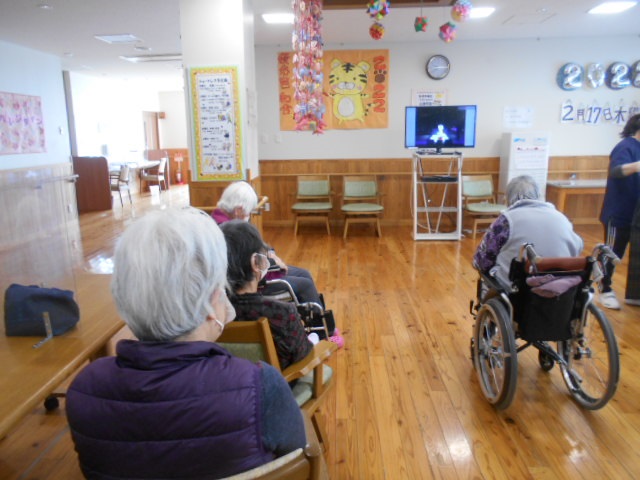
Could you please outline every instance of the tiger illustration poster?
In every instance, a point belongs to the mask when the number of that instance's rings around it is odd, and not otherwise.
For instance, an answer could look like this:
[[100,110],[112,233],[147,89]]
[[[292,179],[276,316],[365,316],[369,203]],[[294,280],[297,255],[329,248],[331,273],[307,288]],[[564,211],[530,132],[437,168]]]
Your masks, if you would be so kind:
[[[326,129],[355,129],[388,128],[388,100],[389,54],[388,50],[337,50],[323,52],[323,89],[325,108],[324,120],[327,124]],[[278,57],[279,96],[280,108],[280,130],[295,130],[296,126],[293,117],[295,105],[294,85],[292,75],[292,52],[280,52]]]

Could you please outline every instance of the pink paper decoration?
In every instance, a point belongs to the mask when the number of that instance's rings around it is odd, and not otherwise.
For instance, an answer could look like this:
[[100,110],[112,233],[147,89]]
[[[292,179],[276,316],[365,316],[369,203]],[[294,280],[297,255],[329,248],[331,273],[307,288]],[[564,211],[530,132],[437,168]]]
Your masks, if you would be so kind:
[[384,35],[385,31],[385,27],[380,23],[376,22],[370,27],[369,32],[370,36],[375,40],[377,40],[381,39]]
[[455,39],[456,35],[456,28],[457,28],[455,24],[451,22],[447,22],[440,27],[439,31],[439,35],[440,39],[447,43],[449,43]]
[[292,37],[293,57],[294,95],[296,102],[294,109],[294,119],[296,123],[296,130],[310,130],[315,134],[322,134],[326,125],[322,118],[325,112],[322,89],[323,79],[323,44],[321,28],[322,6],[322,0],[294,0],[293,4],[295,19]]
[[426,31],[428,24],[428,18],[423,16],[419,16],[415,18],[414,26],[416,32],[422,32]]
[[472,4],[467,0],[457,0],[454,4],[451,11],[451,16],[455,21],[462,22],[466,20],[469,16],[471,12],[472,8]]

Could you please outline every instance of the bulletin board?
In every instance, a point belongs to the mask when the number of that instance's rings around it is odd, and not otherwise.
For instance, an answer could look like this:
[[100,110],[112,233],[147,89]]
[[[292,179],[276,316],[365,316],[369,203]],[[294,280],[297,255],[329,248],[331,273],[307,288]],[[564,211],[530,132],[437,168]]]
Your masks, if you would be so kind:
[[190,69],[191,96],[195,142],[195,160],[197,171],[197,180],[217,180],[221,181],[240,180],[244,178],[240,113],[238,86],[238,72],[235,66],[207,67]]

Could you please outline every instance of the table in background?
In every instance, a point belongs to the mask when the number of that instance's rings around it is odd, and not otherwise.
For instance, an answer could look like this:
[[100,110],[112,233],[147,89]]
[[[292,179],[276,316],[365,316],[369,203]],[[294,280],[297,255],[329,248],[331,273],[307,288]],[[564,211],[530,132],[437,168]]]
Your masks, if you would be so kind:
[[106,354],[106,348],[109,340],[125,325],[119,316],[111,295],[109,285],[112,276],[83,273],[76,275],[77,292],[75,296],[80,308],[80,321],[73,329],[46,342],[39,348],[32,347],[41,339],[37,337],[5,337],[3,326],[0,336],[0,361],[3,371],[0,378],[0,438],[4,437],[16,424],[49,396],[57,387],[82,366],[85,362]]
[[[557,209],[564,213],[567,196],[572,195],[583,195],[604,194],[606,185],[606,179],[586,179],[584,180],[556,180],[547,182],[547,199],[550,195],[556,199],[555,204]],[[583,224],[598,223],[597,216],[595,219],[591,218],[578,218],[572,219],[574,224]]]

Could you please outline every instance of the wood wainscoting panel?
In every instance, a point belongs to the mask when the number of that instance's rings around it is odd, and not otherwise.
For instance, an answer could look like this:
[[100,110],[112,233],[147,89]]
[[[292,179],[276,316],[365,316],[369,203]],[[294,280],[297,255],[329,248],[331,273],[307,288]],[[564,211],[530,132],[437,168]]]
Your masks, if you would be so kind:
[[[412,221],[411,203],[412,181],[412,158],[353,159],[273,160],[260,160],[260,176],[262,183],[262,193],[270,198],[271,208],[269,212],[265,212],[263,220],[265,226],[293,226],[294,218],[290,208],[295,199],[297,175],[324,174],[330,176],[331,188],[334,193],[334,207],[329,219],[332,224],[339,225],[343,224],[343,217],[340,211],[340,196],[342,192],[342,179],[344,175],[376,175],[380,190],[383,195],[382,202],[385,209],[381,219],[382,225],[410,225]],[[499,158],[495,157],[469,158],[464,160],[463,171],[491,173],[497,178],[499,170]],[[431,169],[425,163],[426,173],[440,174],[447,173],[440,170],[442,162],[436,162]],[[447,204],[455,204],[453,192],[447,200]]]

